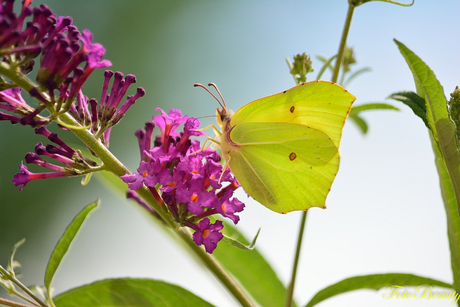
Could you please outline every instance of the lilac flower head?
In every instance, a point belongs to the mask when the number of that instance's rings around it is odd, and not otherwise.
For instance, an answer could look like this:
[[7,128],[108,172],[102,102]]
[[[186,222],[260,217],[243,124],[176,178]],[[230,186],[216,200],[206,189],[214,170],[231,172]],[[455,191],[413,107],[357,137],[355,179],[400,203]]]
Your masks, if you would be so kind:
[[[162,115],[154,116],[153,121],[147,123],[144,130],[138,130],[136,134],[141,152],[142,161],[137,173],[121,176],[122,180],[132,189],[138,189],[144,185],[149,188],[152,193],[156,194],[164,206],[162,206],[167,213],[172,215],[175,221],[191,228],[195,231],[193,238],[197,245],[204,245],[207,252],[212,253],[223,236],[219,231],[223,228],[222,222],[218,220],[215,224],[210,224],[208,216],[216,214],[231,219],[235,224],[240,220],[236,213],[243,211],[244,205],[238,199],[232,198],[233,192],[239,186],[229,169],[223,171],[222,165],[218,163],[221,159],[217,152],[209,148],[202,150],[199,140],[189,139],[193,136],[203,136],[203,132],[197,130],[200,124],[198,119],[182,115],[180,111],[172,108],[168,114],[159,109]],[[156,167],[148,170],[148,175],[157,178],[155,182],[155,189],[152,191],[152,185],[146,182],[143,174],[145,167],[153,162]],[[162,135],[155,138],[150,136],[156,127],[160,128]],[[178,132],[178,126],[184,124],[183,132]],[[155,140],[152,148],[151,139]]]

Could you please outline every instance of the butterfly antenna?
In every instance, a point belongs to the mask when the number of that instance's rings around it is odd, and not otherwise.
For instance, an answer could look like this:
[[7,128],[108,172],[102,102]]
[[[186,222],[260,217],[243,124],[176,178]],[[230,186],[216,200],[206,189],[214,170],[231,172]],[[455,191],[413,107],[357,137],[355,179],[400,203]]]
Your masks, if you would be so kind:
[[226,104],[224,99],[223,96],[215,83],[209,83],[208,86],[211,86],[215,88],[219,95],[222,101],[223,105],[223,107],[226,107]]
[[[219,94],[222,99],[222,102],[211,92],[203,85],[195,82],[194,87],[200,87],[206,90],[209,94],[213,96],[222,108],[226,108],[226,106],[221,94],[220,93],[218,89],[217,90]],[[216,89],[217,87],[212,83],[210,83],[210,85],[212,84]]]

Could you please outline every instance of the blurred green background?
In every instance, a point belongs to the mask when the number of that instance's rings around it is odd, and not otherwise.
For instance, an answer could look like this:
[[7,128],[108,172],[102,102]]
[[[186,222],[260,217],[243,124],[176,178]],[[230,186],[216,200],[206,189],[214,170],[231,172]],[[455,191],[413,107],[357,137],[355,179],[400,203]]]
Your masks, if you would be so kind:
[[[138,145],[133,133],[156,113],[155,108],[179,108],[195,118],[215,115],[216,102],[202,90],[193,87],[193,83],[217,83],[229,107],[235,110],[252,100],[288,89],[295,85],[283,59],[305,51],[313,57],[315,71],[309,78],[314,79],[321,66],[315,55],[330,56],[337,53],[348,1],[70,1],[34,1],[34,5],[46,3],[56,15],[72,16],[74,23],[80,30],[89,29],[94,35],[94,41],[103,44],[107,51],[105,58],[112,61],[114,71],[135,74],[139,83],[147,92],[112,131],[110,149],[130,170],[135,170],[139,161]],[[371,112],[364,115],[370,125],[370,132],[364,137],[351,122],[346,123],[341,149],[342,165],[324,211],[314,208],[310,213],[295,298],[303,304],[323,287],[353,275],[389,272],[407,272],[452,281],[444,212],[427,132],[421,121],[406,107],[399,105],[403,112]],[[205,272],[160,229],[150,223],[135,206],[110,193],[94,178],[86,187],[80,185],[80,178],[56,179],[30,182],[20,195],[11,180],[25,154],[45,138],[34,134],[31,128],[0,122],[0,263],[5,267],[10,248],[25,236],[26,244],[17,252],[17,260],[23,264],[23,281],[27,284],[42,284],[45,266],[52,249],[67,225],[83,206],[100,197],[103,205],[90,218],[58,272],[54,284],[57,293],[82,284],[109,277],[149,277],[179,284],[219,306],[237,305],[211,276]],[[422,58],[434,71],[448,95],[459,82],[460,61],[458,41],[460,1],[448,0],[432,1],[422,0],[407,8],[378,2],[366,4],[356,9],[348,42],[355,50],[359,68],[370,66],[373,71],[358,79],[348,88],[357,98],[356,104],[383,100],[392,92],[415,89],[411,74],[392,39],[397,38]],[[239,194],[247,206],[238,227],[250,237],[262,226],[258,246],[275,268],[284,282],[288,281],[300,214],[278,215]],[[352,305],[361,306],[447,306],[452,302],[420,301],[385,301],[376,292],[362,291],[326,301],[322,306]],[[104,71],[95,71],[84,87],[84,93],[99,100]],[[78,142],[66,133],[56,130],[68,142]],[[201,118],[204,125],[214,123],[214,118]],[[39,168],[30,167],[31,171],[40,172]]]

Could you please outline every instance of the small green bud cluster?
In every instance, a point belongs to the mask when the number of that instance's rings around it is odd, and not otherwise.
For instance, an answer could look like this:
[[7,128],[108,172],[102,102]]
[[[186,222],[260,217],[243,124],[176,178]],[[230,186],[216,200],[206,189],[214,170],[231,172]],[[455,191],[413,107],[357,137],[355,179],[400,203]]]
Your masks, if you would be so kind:
[[344,57],[342,65],[343,67],[343,72],[345,73],[350,71],[351,70],[350,67],[351,65],[356,63],[356,61],[353,49],[350,47],[346,46],[344,54]]
[[455,123],[456,127],[456,133],[457,141],[459,141],[460,131],[460,88],[457,86],[454,91],[450,94],[451,97],[447,104],[448,104],[449,115],[452,121]]
[[310,58],[310,56],[305,53],[301,54],[299,54],[294,56],[294,61],[292,66],[290,72],[294,77],[297,83],[301,83],[306,82],[307,78],[306,79],[306,74],[314,71],[312,67],[312,62]]

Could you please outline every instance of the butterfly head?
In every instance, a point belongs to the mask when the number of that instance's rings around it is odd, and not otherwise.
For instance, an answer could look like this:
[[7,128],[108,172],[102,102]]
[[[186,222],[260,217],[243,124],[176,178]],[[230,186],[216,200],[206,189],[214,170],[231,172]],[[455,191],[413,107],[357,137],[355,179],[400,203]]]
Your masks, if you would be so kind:
[[217,112],[216,120],[219,126],[222,127],[226,124],[225,123],[230,121],[234,113],[232,110],[228,110],[226,106],[225,105],[222,109],[218,108],[216,114]]

